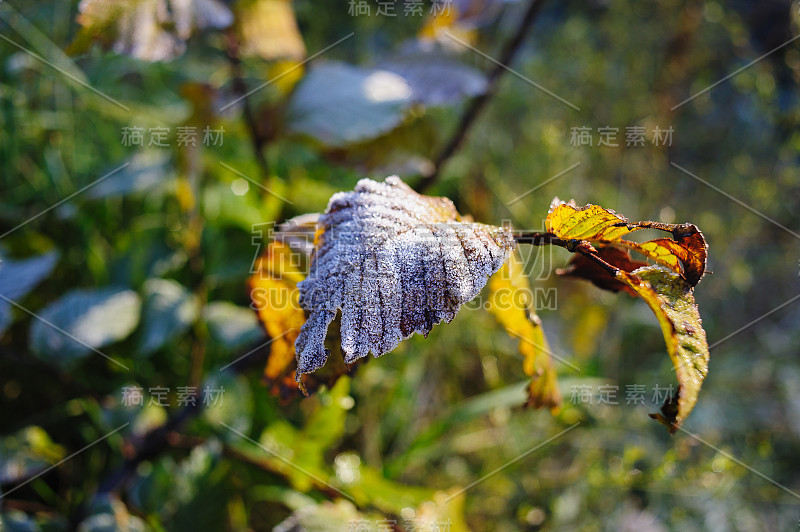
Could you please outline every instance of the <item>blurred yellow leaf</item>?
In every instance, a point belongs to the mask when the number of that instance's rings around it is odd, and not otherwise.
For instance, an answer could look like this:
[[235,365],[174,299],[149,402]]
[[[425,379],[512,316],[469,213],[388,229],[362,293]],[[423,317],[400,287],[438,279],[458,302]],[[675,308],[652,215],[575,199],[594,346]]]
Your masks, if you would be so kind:
[[186,176],[182,175],[176,180],[175,196],[183,212],[188,212],[195,208],[196,200],[190,183]]
[[300,62],[292,60],[278,60],[267,65],[267,74],[266,78],[271,81],[271,86],[275,87],[284,95],[289,94],[297,83],[304,77],[305,69]]
[[422,41],[437,41],[446,47],[454,48],[459,50],[463,50],[463,46],[452,38],[473,45],[477,36],[477,32],[473,29],[467,27],[461,23],[460,14],[455,3],[451,2],[442,3],[440,8],[429,14],[418,33],[418,38]]
[[290,0],[240,0],[236,5],[236,24],[241,42],[242,51],[244,55],[257,56],[267,60],[282,59],[302,60],[305,56],[306,50],[298,28],[291,2]]
[[577,319],[572,328],[573,333],[571,335],[573,352],[576,358],[583,359],[587,358],[596,351],[600,335],[608,323],[608,311],[606,307],[595,304],[587,302],[577,304],[580,309]]
[[406,520],[406,524],[410,523],[417,527],[413,530],[447,530],[451,532],[470,532],[464,516],[465,506],[465,491],[460,488],[454,488],[447,491],[439,491],[435,493],[431,501],[424,502],[415,512],[413,518]]
[[273,241],[268,247],[265,253],[256,263],[256,271],[249,279],[249,283],[251,299],[268,334],[272,340],[270,353],[265,371],[265,377],[271,381],[280,377],[295,359],[294,343],[305,320],[304,312],[299,304],[297,284],[305,276],[298,270],[296,256],[289,246],[279,241]]
[[530,286],[524,271],[524,265],[516,252],[489,281],[490,297],[488,310],[503,326],[508,334],[519,339],[518,349],[524,358],[523,367],[524,373],[532,378],[528,390],[528,404],[536,409],[545,406],[555,412],[562,403],[550,355],[551,351],[542,329],[540,320],[533,310]]

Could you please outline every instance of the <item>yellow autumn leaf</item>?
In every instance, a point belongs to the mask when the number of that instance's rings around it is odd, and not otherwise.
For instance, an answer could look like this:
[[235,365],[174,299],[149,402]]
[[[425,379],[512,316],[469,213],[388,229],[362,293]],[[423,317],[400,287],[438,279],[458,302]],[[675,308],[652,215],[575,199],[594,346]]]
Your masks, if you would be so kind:
[[[633,231],[625,225],[627,221],[612,211],[596,205],[587,205],[581,209],[569,203],[557,203],[551,209],[545,221],[545,230],[565,239],[594,240],[606,240],[611,241],[616,240]],[[618,225],[622,222],[622,226]]]
[[279,60],[269,63],[267,66],[266,78],[270,83],[274,87],[283,95],[289,94],[297,83],[302,79],[305,73],[305,68],[302,62],[294,60]]
[[[545,222],[545,228],[547,232],[564,239],[584,240],[598,246],[613,246],[631,249],[680,274],[694,287],[706,271],[707,247],[703,235],[694,224],[668,224],[648,221],[632,222],[610,210],[596,205],[589,205],[579,208],[572,203],[563,203],[555,199]],[[629,241],[621,238],[631,233],[643,229],[656,229],[672,233],[673,239],[661,238],[642,243]]]
[[274,241],[268,247],[265,253],[256,263],[256,271],[248,280],[251,298],[261,321],[272,341],[270,353],[265,371],[265,377],[270,380],[274,380],[284,374],[295,358],[294,343],[305,320],[305,314],[299,303],[299,292],[296,284],[305,278],[296,265],[296,257],[289,246],[279,241]]
[[505,329],[508,334],[519,339],[518,348],[524,358],[522,371],[531,378],[528,390],[528,404],[534,408],[547,407],[555,412],[562,402],[550,356],[551,351],[543,331],[540,320],[534,311],[530,295],[530,286],[524,272],[523,264],[518,254],[514,253],[511,257],[489,281],[490,296],[488,310]]
[[477,31],[463,24],[461,14],[456,3],[451,2],[446,4],[442,3],[440,9],[434,9],[430,12],[421,28],[418,32],[418,38],[422,41],[438,41],[445,46],[450,47],[455,45],[460,45],[459,41],[474,45],[477,38]]
[[457,23],[457,17],[456,8],[450,4],[448,9],[437,15],[429,14],[418,33],[418,37],[424,40],[434,40],[444,31],[451,29]]
[[[526,235],[530,240],[547,239],[576,253],[568,267],[558,272],[589,280],[599,287],[615,291],[622,288],[643,299],[655,314],[659,322],[679,385],[677,392],[664,403],[659,414],[650,414],[675,432],[694,407],[702,384],[708,372],[709,352],[705,333],[693,295],[693,288],[705,272],[707,247],[702,233],[692,224],[666,224],[658,222],[630,222],[610,210],[594,205],[578,208],[574,204],[559,202],[556,198],[545,222],[547,234],[541,235]],[[642,243],[631,242],[621,239],[627,234],[642,229],[656,229],[672,233],[672,239],[658,239]],[[630,258],[627,249],[632,249],[658,262],[659,266],[649,266]]]
[[632,288],[647,304],[655,314],[661,327],[670,357],[674,366],[679,386],[675,397],[668,397],[659,414],[650,414],[654,418],[662,422],[674,433],[695,406],[702,384],[708,372],[709,350],[701,319],[693,295],[691,286],[678,275],[658,266],[648,266],[629,273],[620,270],[617,274],[617,278]]

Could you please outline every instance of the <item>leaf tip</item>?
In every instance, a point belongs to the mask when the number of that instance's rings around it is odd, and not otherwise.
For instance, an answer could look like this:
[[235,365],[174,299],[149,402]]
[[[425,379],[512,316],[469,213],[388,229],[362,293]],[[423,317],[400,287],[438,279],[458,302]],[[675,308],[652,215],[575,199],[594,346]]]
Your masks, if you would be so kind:
[[650,413],[649,417],[663,424],[669,430],[670,434],[674,434],[680,426],[682,421],[679,417],[679,411],[680,405],[679,401],[682,387],[680,384],[675,393],[667,397],[660,409],[660,413]]

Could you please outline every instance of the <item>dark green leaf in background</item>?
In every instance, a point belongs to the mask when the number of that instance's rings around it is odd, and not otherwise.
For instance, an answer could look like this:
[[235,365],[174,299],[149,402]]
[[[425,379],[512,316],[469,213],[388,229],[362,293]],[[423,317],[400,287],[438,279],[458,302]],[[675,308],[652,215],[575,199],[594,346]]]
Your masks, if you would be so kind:
[[138,350],[141,355],[148,356],[185,331],[196,319],[198,315],[198,304],[195,297],[184,287],[175,281],[162,279],[150,279],[144,283],[144,300],[142,314],[142,324]]
[[[0,296],[16,301],[18,299],[23,297],[28,293],[43,279],[51,273],[59,257],[58,252],[50,252],[45,254],[21,260],[16,260],[5,258],[0,258]],[[12,322],[11,308],[12,305],[3,299],[0,299],[0,335]]]
[[254,310],[227,302],[211,302],[203,312],[212,339],[231,349],[245,346],[265,337],[264,332],[258,320]]
[[31,426],[4,437],[0,441],[0,484],[7,484],[19,482],[37,473],[61,459],[65,453],[64,449],[52,441],[43,428],[36,426]]
[[39,313],[40,319],[34,320],[30,330],[30,342],[32,350],[39,357],[65,367],[70,366],[90,353],[94,349],[98,349],[127,337],[136,327],[139,321],[141,301],[138,295],[133,291],[119,288],[106,288],[104,289],[85,289],[73,290],[49,305]]
[[309,71],[293,95],[288,108],[288,125],[291,132],[310,136],[329,146],[338,147],[376,137],[392,130],[403,122],[412,101],[412,88],[404,78],[388,71],[367,69],[336,62],[328,62],[319,65]]
[[129,161],[129,166],[103,180],[86,192],[86,198],[101,199],[127,195],[132,193],[143,192],[171,181],[174,176],[169,166],[170,159],[169,152],[144,151],[136,154]]

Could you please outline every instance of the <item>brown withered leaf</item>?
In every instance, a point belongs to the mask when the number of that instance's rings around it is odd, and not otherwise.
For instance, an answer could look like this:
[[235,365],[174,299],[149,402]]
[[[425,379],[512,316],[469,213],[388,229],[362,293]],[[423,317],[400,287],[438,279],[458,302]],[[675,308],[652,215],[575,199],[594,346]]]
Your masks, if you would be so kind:
[[[558,275],[575,277],[587,280],[599,288],[615,292],[624,291],[633,296],[638,295],[629,286],[613,277],[604,269],[595,262],[580,254],[574,254],[566,268],[555,270]],[[611,247],[605,247],[598,250],[598,255],[608,263],[626,272],[631,272],[641,267],[648,266],[643,262],[633,260],[627,250]]]
[[505,329],[509,335],[519,339],[518,348],[524,358],[523,367],[524,373],[532,378],[528,388],[528,406],[535,408],[547,407],[553,412],[557,411],[561,403],[561,396],[556,380],[556,374],[552,364],[550,348],[541,325],[541,321],[534,311],[530,288],[519,253],[515,253],[489,281],[490,296],[488,310]]
[[[545,223],[546,231],[564,239],[584,240],[598,246],[615,246],[633,250],[667,267],[680,275],[693,287],[697,284],[705,272],[707,257],[707,246],[703,235],[694,224],[669,224],[648,221],[632,222],[608,209],[595,205],[589,205],[579,208],[572,203],[562,203],[557,198],[553,201]],[[656,229],[672,233],[672,239],[663,238],[641,243],[625,240],[621,237],[642,229]]]
[[391,351],[404,339],[416,333],[427,335],[436,323],[452,321],[461,305],[476,297],[491,275],[500,268],[516,245],[512,233],[504,228],[462,221],[450,199],[423,196],[415,192],[398,178],[393,175],[381,183],[366,179],[359,181],[354,191],[334,194],[319,221],[320,226],[308,277],[298,285],[300,292],[299,303],[309,313],[295,344],[298,360],[297,379],[322,367],[330,354],[324,343],[330,323],[341,310],[341,345],[346,363],[351,363],[371,353],[376,357]]

